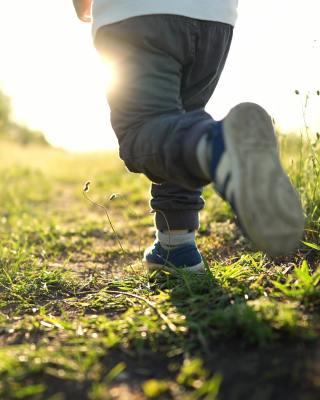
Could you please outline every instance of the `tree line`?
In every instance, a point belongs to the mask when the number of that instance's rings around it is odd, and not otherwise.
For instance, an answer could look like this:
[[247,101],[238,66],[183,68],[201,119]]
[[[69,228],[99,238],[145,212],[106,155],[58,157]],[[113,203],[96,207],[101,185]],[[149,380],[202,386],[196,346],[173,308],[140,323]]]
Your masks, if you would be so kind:
[[31,129],[24,125],[17,122],[13,120],[12,115],[11,98],[4,93],[0,87],[0,140],[7,140],[17,142],[23,145],[27,145],[32,143],[44,146],[50,146],[49,142],[47,141],[43,132],[36,130]]

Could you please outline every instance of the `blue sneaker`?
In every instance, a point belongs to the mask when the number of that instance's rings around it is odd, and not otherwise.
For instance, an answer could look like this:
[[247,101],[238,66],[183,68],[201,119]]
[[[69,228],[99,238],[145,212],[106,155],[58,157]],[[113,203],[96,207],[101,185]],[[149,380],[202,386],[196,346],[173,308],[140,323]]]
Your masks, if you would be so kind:
[[234,211],[245,234],[252,242],[256,248],[263,251],[272,256],[284,255],[296,249],[303,234],[304,219],[301,204],[297,194],[281,165],[278,152],[277,143],[271,118],[260,106],[250,103],[243,103],[232,109],[223,121],[215,123],[212,145],[211,177],[216,191],[229,202]]
[[202,259],[195,242],[190,243],[174,248],[168,250],[163,248],[157,238],[154,243],[154,244],[145,250],[144,256],[144,260],[149,270],[153,271],[162,268],[168,270],[174,270],[174,267],[179,268],[185,268],[186,270],[194,272],[204,270],[204,265]]

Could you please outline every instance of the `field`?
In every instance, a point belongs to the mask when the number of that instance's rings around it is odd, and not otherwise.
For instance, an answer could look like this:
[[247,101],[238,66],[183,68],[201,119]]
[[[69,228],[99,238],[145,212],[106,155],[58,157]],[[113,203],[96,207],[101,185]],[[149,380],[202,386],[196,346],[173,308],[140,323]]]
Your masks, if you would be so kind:
[[[55,149],[0,142],[0,399],[71,400],[138,399],[215,400],[318,400],[320,396],[320,279],[318,239],[319,231],[318,141],[310,143],[294,136],[279,136],[279,147],[284,166],[301,197],[305,212],[306,224],[304,243],[293,253],[285,257],[274,259],[255,251],[237,228],[230,207],[221,200],[210,186],[205,189],[206,208],[201,215],[201,227],[196,238],[207,268],[203,275],[192,275],[182,270],[174,273],[160,272],[150,275],[141,262],[141,251],[154,240],[153,216],[149,208],[149,183],[145,177],[127,172],[115,152],[74,154]],[[87,197],[107,208],[108,216],[104,209],[89,202],[82,193],[85,181],[92,181]]]

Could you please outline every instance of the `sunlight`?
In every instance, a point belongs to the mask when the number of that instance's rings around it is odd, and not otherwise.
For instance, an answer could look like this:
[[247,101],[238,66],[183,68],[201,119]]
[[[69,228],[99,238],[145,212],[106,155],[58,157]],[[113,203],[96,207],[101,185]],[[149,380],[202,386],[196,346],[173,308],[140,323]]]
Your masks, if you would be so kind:
[[115,82],[116,76],[115,68],[114,67],[111,63],[104,59],[100,59],[99,76],[100,74],[99,81],[100,79],[105,89],[106,90],[112,87],[112,86]]

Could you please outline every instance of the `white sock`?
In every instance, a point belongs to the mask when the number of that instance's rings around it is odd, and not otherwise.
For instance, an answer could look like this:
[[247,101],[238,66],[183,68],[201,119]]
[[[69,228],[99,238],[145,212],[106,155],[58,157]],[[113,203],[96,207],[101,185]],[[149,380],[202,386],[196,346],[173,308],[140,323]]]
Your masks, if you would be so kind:
[[192,231],[188,233],[180,235],[172,235],[166,234],[158,230],[157,229],[156,236],[157,238],[163,248],[168,250],[170,248],[176,248],[182,246],[186,244],[195,242],[195,238],[196,236],[195,231]]
[[199,164],[201,170],[205,177],[209,180],[211,180],[210,168],[212,153],[212,141],[208,141],[208,135],[203,135],[199,141],[196,148],[196,157]]

